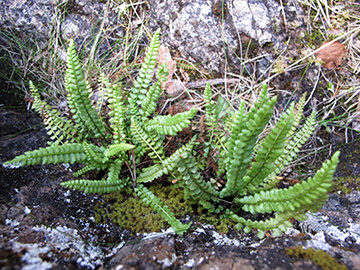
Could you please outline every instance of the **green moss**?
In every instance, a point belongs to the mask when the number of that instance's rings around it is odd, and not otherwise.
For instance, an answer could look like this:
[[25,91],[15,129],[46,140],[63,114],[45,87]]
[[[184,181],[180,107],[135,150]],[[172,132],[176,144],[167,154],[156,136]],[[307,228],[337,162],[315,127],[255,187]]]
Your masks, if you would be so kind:
[[338,263],[337,260],[324,251],[320,250],[316,250],[312,248],[305,249],[301,246],[298,246],[294,247],[286,248],[286,252],[287,254],[296,258],[302,258],[307,259],[312,261],[323,269],[326,270],[344,270],[348,269],[346,266]]
[[[168,223],[157,213],[150,207],[143,203],[139,197],[134,197],[129,193],[114,193],[103,196],[106,202],[99,203],[96,207],[96,222],[106,222],[107,219],[111,219],[111,221],[125,229],[129,230],[133,233],[158,232],[169,227]],[[176,189],[172,186],[164,186],[159,184],[149,188],[152,192],[170,208],[175,214],[177,218],[181,219],[186,218],[186,215],[193,213],[191,204],[183,199],[183,191]],[[106,205],[109,207],[106,210]]]
[[[103,196],[104,201],[98,202],[95,208],[95,221],[98,223],[105,223],[110,220],[121,227],[128,230],[132,233],[142,233],[157,232],[169,228],[168,223],[157,213],[150,207],[145,204],[139,197],[134,197],[130,189],[128,192],[117,193],[113,193]],[[205,214],[202,209],[194,207],[189,200],[185,201],[183,191],[172,186],[166,186],[158,184],[149,188],[152,192],[166,204],[175,214],[178,219],[186,219],[190,218],[194,223],[203,224],[209,224],[214,226],[216,230],[222,233],[227,233],[231,224],[230,220],[226,218],[220,218],[217,214],[211,215]]]
[[333,192],[338,192],[341,194],[347,194],[353,191],[360,191],[360,177],[350,176],[348,177],[341,177],[335,178],[335,185],[332,191]]

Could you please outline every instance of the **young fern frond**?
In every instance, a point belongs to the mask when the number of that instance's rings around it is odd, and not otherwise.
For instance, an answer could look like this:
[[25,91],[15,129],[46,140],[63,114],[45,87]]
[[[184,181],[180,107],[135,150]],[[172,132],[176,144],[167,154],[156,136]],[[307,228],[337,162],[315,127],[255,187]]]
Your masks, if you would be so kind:
[[191,225],[191,223],[185,224],[181,223],[175,216],[173,212],[159,199],[149,190],[144,186],[140,184],[135,187],[135,192],[141,197],[142,201],[151,207],[161,215],[170,225],[174,230],[175,233],[182,235]]
[[89,97],[89,91],[90,87],[86,81],[79,61],[76,53],[74,41],[71,39],[68,50],[67,65],[67,69],[65,77],[65,87],[68,92],[68,104],[73,115],[73,119],[84,129],[83,132],[90,135],[90,134],[95,138],[106,138],[106,134],[105,125],[93,106]]
[[205,109],[206,123],[209,128],[211,132],[210,133],[212,134],[215,128],[216,118],[216,112],[215,114],[216,108],[215,103],[212,99],[212,93],[211,88],[209,83],[208,82],[205,88],[204,93]]
[[130,98],[133,105],[131,106],[141,106],[143,98],[144,99],[149,87],[157,61],[156,60],[158,52],[160,45],[159,37],[160,33],[160,29],[155,32],[152,40],[146,51],[145,60],[140,70],[137,78],[134,82],[134,84],[130,94]]
[[118,85],[114,85],[108,89],[109,103],[109,107],[111,111],[109,112],[110,120],[109,118],[110,126],[113,131],[113,139],[115,144],[119,144],[123,141],[127,141],[128,137],[126,123],[126,108]]
[[291,129],[287,135],[288,138],[290,138],[295,132],[301,121],[303,117],[303,112],[306,100],[306,92],[300,99],[296,106],[296,115],[294,118],[293,125]]
[[94,170],[98,170],[98,168],[96,166],[92,165],[88,165],[80,169],[74,173],[73,174],[74,177],[79,177],[79,176],[84,174],[90,171]]
[[280,173],[282,169],[283,169],[292,162],[297,155],[301,148],[308,140],[312,135],[316,127],[316,112],[314,111],[307,119],[304,125],[297,131],[292,132],[292,137],[288,138],[285,144],[284,150],[282,154],[274,163],[274,168],[272,172],[264,179],[263,184],[263,188],[261,189],[267,190],[273,188],[277,185],[279,181],[275,176]]
[[238,139],[238,134],[240,134],[243,129],[243,125],[245,124],[246,118],[245,110],[245,106],[244,102],[241,102],[238,110],[235,114],[233,118],[233,121],[231,121],[232,125],[229,129],[230,134],[231,134],[228,142],[226,154],[224,162],[226,169],[226,171],[229,171],[231,163],[230,161],[234,159],[234,155],[236,154],[235,148],[237,139]]
[[293,218],[300,221],[307,219],[307,216],[301,211],[290,211],[282,213],[278,213],[273,217],[264,220],[258,221],[254,221],[250,219],[246,219],[237,215],[233,213],[229,214],[229,218],[237,222],[236,229],[242,230],[246,233],[250,233],[252,229],[258,230],[258,236],[260,239],[264,238],[266,231],[273,230],[273,236],[280,236],[281,232],[285,232],[289,228],[293,227],[293,224],[289,220]]
[[158,67],[157,77],[157,81],[154,84],[150,86],[148,92],[147,90],[146,95],[144,98],[141,103],[141,110],[139,110],[143,117],[149,117],[155,110],[157,106],[157,102],[159,99],[161,92],[162,92],[161,85],[162,82],[167,80],[168,73],[168,69],[165,64],[163,64]]
[[271,99],[267,98],[267,91],[265,88],[260,95],[260,102],[256,104],[256,107],[252,108],[248,115],[241,131],[237,136],[230,138],[230,144],[235,147],[228,149],[228,157],[227,162],[229,162],[229,168],[227,172],[227,182],[225,187],[221,192],[221,196],[222,198],[233,195],[239,192],[244,193],[243,187],[245,186],[243,179],[247,168],[250,164],[252,160],[252,153],[254,149],[257,138],[269,121],[272,114],[272,111],[276,101],[275,97]]
[[190,110],[177,114],[173,116],[169,115],[162,116],[164,115],[156,116],[155,118],[148,121],[144,124],[144,129],[147,131],[154,131],[158,134],[165,135],[171,135],[173,136],[185,128],[189,126],[190,122],[190,119],[194,117],[197,112],[198,111],[194,108]]
[[100,167],[101,169],[108,160],[108,158],[104,155],[104,151],[103,147],[97,147],[99,146],[89,144],[85,142],[83,142],[83,145],[84,151],[87,157],[87,160],[89,163]]
[[109,96],[109,93],[112,87],[112,86],[109,80],[105,75],[104,73],[101,73],[99,76],[98,82],[99,86],[97,90],[97,92],[90,91],[90,95],[92,99],[95,103],[95,110],[99,113],[103,109],[104,105],[104,103],[108,100]]
[[261,148],[257,152],[254,158],[255,162],[252,162],[249,169],[244,177],[243,186],[252,191],[258,190],[259,185],[263,183],[264,179],[273,169],[274,165],[274,161],[281,155],[283,151],[284,143],[286,140],[286,136],[290,129],[291,128],[294,116],[294,105],[293,103],[289,111],[279,120],[274,128],[270,132],[261,142]]
[[118,154],[120,154],[129,150],[133,149],[136,146],[129,144],[121,143],[119,144],[113,144],[108,147],[104,152],[104,156],[108,158],[112,157],[113,156],[121,156]]
[[118,160],[111,164],[110,163],[109,169],[108,176],[106,180],[97,180],[79,179],[63,182],[59,184],[67,188],[71,188],[82,191],[85,193],[107,193],[120,191],[124,187],[130,183],[129,178],[124,180],[119,178],[119,175],[121,171],[122,161]]

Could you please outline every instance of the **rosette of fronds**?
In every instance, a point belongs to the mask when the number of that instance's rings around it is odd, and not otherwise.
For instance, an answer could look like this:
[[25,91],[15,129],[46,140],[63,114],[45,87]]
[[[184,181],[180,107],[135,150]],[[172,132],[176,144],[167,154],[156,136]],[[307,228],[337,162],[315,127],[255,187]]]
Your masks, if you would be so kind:
[[[197,113],[195,109],[172,116],[155,115],[158,100],[162,92],[161,83],[167,79],[168,70],[165,65],[158,65],[156,60],[160,44],[159,37],[160,31],[156,31],[150,44],[147,49],[144,62],[130,92],[126,92],[118,85],[112,85],[102,74],[99,79],[98,100],[90,99],[95,95],[85,77],[75,49],[75,41],[70,41],[67,53],[67,68],[65,78],[65,88],[67,92],[67,101],[71,115],[71,118],[62,117],[60,113],[42,101],[39,92],[31,81],[30,84],[31,93],[34,99],[33,108],[43,116],[45,126],[52,140],[49,147],[27,152],[2,165],[9,167],[15,167],[40,164],[73,163],[80,163],[86,165],[73,175],[79,177],[90,171],[103,171],[104,178],[98,180],[76,179],[61,183],[62,186],[79,190],[89,193],[100,193],[120,191],[130,185],[139,196],[161,214],[178,233],[183,232],[189,225],[182,225],[176,219],[174,214],[143,186],[136,187],[138,178],[140,183],[146,183],[176,170],[180,156],[193,147],[194,141],[190,142],[168,157],[165,156],[164,141],[165,135],[175,135],[190,124],[190,120]],[[139,169],[136,164],[145,154],[153,159],[153,166]]]
[[[326,202],[327,194],[333,186],[333,176],[339,160],[339,152],[337,152],[311,177],[287,188],[276,188],[279,181],[278,174],[295,159],[302,146],[313,134],[316,124],[314,111],[300,128],[299,125],[304,116],[302,108],[305,102],[305,96],[301,99],[297,107],[293,103],[266,135],[261,140],[259,135],[263,134],[273,113],[276,97],[270,98],[265,85],[260,94],[259,100],[247,112],[244,103],[240,104],[238,111],[228,119],[225,129],[230,132],[230,136],[222,146],[215,150],[219,152],[217,162],[223,166],[221,175],[214,172],[213,177],[223,178],[221,183],[226,182],[221,189],[203,177],[196,160],[189,152],[182,156],[176,173],[178,185],[184,189],[186,197],[192,199],[210,211],[219,212],[226,208],[226,216],[236,222],[236,228],[249,232],[253,229],[258,230],[258,236],[263,237],[266,231],[272,230],[273,235],[278,235],[292,225],[290,219],[304,220],[306,211],[317,211]],[[221,130],[214,118],[216,107],[211,99],[211,87],[207,85],[204,96],[208,130],[208,139],[213,141],[223,134],[213,135]],[[255,218],[257,214],[267,217],[259,221]],[[219,203],[219,201],[228,202],[228,204]],[[248,217],[253,214],[253,218]]]

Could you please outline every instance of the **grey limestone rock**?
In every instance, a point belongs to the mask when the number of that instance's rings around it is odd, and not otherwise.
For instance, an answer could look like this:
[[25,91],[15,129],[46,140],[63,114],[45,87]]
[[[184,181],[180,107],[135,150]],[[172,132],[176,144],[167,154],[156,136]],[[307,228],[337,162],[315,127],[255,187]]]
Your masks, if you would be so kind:
[[282,37],[274,34],[273,25],[279,24],[280,7],[274,0],[236,0],[232,1],[202,0],[184,1],[162,0],[149,0],[149,4],[151,12],[152,23],[155,27],[161,27],[165,35],[162,39],[173,49],[178,50],[182,57],[189,58],[197,63],[201,63],[206,70],[221,73],[225,67],[225,59],[228,59],[230,65],[236,65],[238,61],[235,54],[239,51],[243,37],[251,38],[260,45],[270,42],[277,44],[281,41]]
[[[96,0],[66,0],[62,1],[50,0],[16,0],[14,1],[0,1],[0,31],[4,33],[11,33],[15,36],[24,40],[28,40],[41,46],[48,43],[49,39],[60,38],[66,41],[71,38],[76,38],[77,43],[90,44],[100,29],[103,23],[106,29],[114,29],[114,32],[108,32],[106,36],[111,41],[124,34],[121,27],[113,27],[120,24],[116,13],[111,9],[107,7],[106,3]],[[106,46],[103,43],[101,47]]]

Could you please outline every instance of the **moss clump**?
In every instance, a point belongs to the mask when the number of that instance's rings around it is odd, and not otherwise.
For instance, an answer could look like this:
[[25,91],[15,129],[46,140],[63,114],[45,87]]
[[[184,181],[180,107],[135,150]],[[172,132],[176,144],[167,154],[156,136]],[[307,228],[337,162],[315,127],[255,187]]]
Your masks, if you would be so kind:
[[[130,189],[128,192],[117,193],[113,193],[103,196],[104,201],[98,202],[95,207],[95,219],[97,223],[106,223],[109,219],[114,223],[125,229],[127,229],[132,233],[142,233],[157,232],[169,228],[168,223],[157,213],[150,207],[143,203],[139,197],[134,197]],[[152,192],[166,204],[175,214],[178,219],[191,219],[193,222],[201,224],[210,224],[214,226],[216,230],[222,233],[228,233],[230,224],[230,220],[226,217],[220,218],[217,214],[211,215],[204,214],[202,209],[194,207],[189,200],[184,200],[184,192],[180,189],[176,189],[173,185],[169,186],[165,186],[160,183],[149,188]]]
[[[133,197],[128,193],[114,193],[104,196],[105,201],[109,203],[99,203],[96,207],[96,222],[105,222],[108,218],[112,220],[112,222],[124,228],[129,230],[133,233],[141,233],[158,232],[169,227],[168,223],[157,213],[150,207],[143,203],[139,197]],[[174,212],[178,219],[184,219],[189,214],[193,213],[191,204],[183,199],[183,191],[174,188],[174,186],[164,186],[160,184],[148,188]],[[104,207],[107,205],[108,208]]]
[[291,247],[286,249],[287,254],[296,258],[301,258],[308,259],[312,261],[323,269],[326,270],[347,270],[348,268],[344,265],[338,263],[337,260],[324,251],[320,250],[316,250],[312,248],[305,249],[301,246],[297,246],[295,247]]

